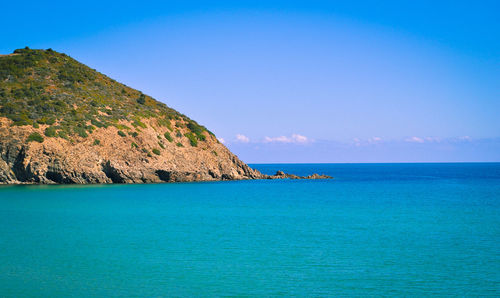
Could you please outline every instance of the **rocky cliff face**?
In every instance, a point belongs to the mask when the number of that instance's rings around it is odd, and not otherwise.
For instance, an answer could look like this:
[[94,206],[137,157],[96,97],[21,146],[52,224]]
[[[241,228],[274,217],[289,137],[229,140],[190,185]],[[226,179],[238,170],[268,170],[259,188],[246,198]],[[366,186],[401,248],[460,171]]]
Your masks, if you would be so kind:
[[212,133],[195,121],[140,92],[117,82],[63,54],[50,50],[32,50],[28,48],[17,50],[12,54],[0,56],[0,183],[8,184],[23,183],[142,183],[277,178],[302,178],[282,173],[272,176],[264,175],[246,165],[220,143]]
[[11,126],[11,120],[2,117],[0,121],[0,183],[146,183],[163,182],[250,179],[266,178],[262,174],[246,165],[213,137],[207,133],[206,140],[195,147],[190,145],[190,141],[182,135],[184,129],[180,129],[182,137],[174,136],[170,142],[163,135],[169,129],[157,127],[152,124],[135,137],[131,135],[120,136],[116,127],[98,128],[88,138],[76,137],[72,140],[45,137],[42,142],[34,141],[26,142],[29,136],[37,132],[42,135],[48,125],[40,125],[39,128]]

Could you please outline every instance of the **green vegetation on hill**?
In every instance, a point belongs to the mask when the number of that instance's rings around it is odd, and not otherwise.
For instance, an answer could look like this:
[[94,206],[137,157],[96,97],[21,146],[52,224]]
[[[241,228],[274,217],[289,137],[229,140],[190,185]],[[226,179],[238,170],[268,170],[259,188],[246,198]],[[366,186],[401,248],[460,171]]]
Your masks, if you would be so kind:
[[118,124],[122,120],[132,122],[132,126],[137,130],[148,127],[142,119],[155,118],[158,126],[166,127],[172,132],[171,120],[176,120],[176,126],[181,127],[186,126],[191,132],[188,137],[192,145],[205,139],[204,131],[211,132],[194,121],[139,91],[126,86],[84,65],[64,54],[50,50],[34,50],[26,48],[16,50],[10,55],[0,56],[0,116],[9,118],[17,126],[30,125],[36,127],[40,124],[52,125],[45,132],[46,137],[58,137],[67,138],[73,136],[87,137],[94,129],[103,127],[114,126],[121,130],[128,130],[132,128]]
[[174,141],[173,140],[173,139],[170,134],[171,133],[165,132],[164,137],[170,142]]
[[185,136],[189,139],[191,146],[196,147],[198,143],[198,141],[195,135],[191,133],[186,133]]
[[41,143],[42,143],[44,139],[39,133],[35,132],[36,133],[33,133],[29,135],[27,140],[28,142],[35,141]]

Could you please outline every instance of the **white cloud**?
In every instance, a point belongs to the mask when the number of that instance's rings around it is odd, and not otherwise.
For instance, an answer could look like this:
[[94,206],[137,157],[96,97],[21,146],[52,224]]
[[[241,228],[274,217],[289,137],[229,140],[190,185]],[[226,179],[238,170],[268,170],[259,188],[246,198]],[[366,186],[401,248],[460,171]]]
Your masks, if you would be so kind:
[[292,134],[292,138],[295,142],[300,143],[306,143],[310,140],[305,136],[297,134]]
[[413,137],[405,139],[406,142],[420,143],[424,143],[425,142],[424,139],[414,136]]
[[305,136],[298,134],[292,134],[291,138],[286,136],[270,137],[266,136],[264,139],[265,144],[266,143],[273,143],[271,142],[280,143],[297,143],[304,144],[310,142],[310,140]]
[[377,143],[382,141],[382,138],[380,137],[375,137],[377,136],[373,137],[369,139],[368,138],[368,143]]
[[263,141],[267,143],[272,142],[289,143],[291,142],[291,139],[285,136],[274,137],[270,137],[266,136]]
[[219,142],[223,144],[225,143],[225,140],[222,138],[218,138]]
[[250,139],[246,136],[241,134],[237,134],[236,136],[236,140],[239,142],[245,143],[249,143],[250,141]]

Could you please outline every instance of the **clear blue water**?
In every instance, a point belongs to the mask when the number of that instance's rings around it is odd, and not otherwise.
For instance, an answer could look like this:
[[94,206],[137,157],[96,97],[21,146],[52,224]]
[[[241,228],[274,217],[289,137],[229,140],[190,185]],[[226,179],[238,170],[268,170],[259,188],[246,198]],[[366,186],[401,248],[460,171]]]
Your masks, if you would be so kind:
[[0,186],[0,296],[14,297],[33,296],[287,296],[385,295],[390,296],[452,295],[467,296],[500,295],[500,163],[484,164],[351,164],[253,165],[268,174],[280,169],[296,174],[325,173],[337,177],[333,180],[279,180],[140,185],[76,186]]

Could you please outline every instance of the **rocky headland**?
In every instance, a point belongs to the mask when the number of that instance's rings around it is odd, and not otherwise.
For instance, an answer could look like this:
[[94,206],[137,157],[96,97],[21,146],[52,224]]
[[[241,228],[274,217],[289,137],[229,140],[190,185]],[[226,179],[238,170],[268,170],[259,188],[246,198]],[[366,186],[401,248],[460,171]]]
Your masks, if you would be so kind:
[[12,54],[0,56],[0,184],[55,184],[134,183],[260,179],[323,179],[332,177],[316,174],[304,177],[278,172],[274,175],[265,175],[247,165],[218,141],[214,134],[195,121],[146,95],[141,92],[119,83],[63,54],[50,50],[34,50],[26,48],[17,50]]

